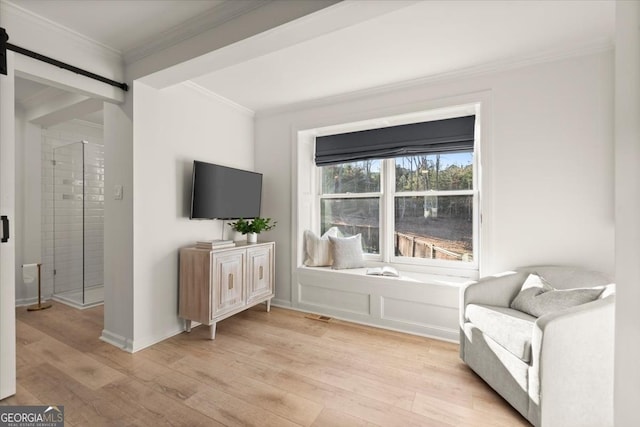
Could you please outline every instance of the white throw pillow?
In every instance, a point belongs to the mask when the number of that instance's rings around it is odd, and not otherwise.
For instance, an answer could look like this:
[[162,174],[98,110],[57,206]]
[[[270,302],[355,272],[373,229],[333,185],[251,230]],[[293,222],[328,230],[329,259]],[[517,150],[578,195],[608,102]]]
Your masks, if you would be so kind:
[[558,290],[553,287],[543,278],[536,274],[530,274],[522,286],[520,293],[515,298],[509,306],[512,308],[537,317],[556,311],[594,301],[602,294],[604,287],[582,288]]
[[344,238],[329,236],[333,253],[333,269],[344,269],[364,267],[364,260],[361,239],[361,234],[357,234],[357,235]]
[[309,266],[330,266],[333,264],[333,260],[329,238],[329,236],[335,237],[339,236],[339,231],[337,227],[332,227],[324,233],[322,237],[318,237],[315,233],[309,230],[305,230],[303,236],[304,239],[305,253],[304,265]]

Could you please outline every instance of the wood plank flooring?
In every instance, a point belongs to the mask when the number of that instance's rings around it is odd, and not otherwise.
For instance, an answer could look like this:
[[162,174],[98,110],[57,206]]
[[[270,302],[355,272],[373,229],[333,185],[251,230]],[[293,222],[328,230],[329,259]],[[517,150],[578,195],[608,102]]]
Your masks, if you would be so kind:
[[262,306],[255,307],[219,323],[215,342],[208,339],[208,327],[201,326],[132,355],[99,340],[103,320],[103,307],[81,311],[54,302],[53,308],[39,312],[27,312],[25,308],[17,308],[17,359],[18,389],[16,395],[0,402],[4,405],[31,404],[64,404],[67,426],[400,426],[529,426],[527,422],[460,361],[455,344],[333,320],[327,323],[306,318],[304,313],[275,308],[267,314]]

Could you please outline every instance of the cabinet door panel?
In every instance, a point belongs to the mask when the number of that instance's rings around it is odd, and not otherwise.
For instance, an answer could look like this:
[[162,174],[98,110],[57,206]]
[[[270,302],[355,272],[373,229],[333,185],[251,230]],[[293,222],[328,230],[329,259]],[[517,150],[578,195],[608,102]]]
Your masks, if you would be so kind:
[[271,246],[265,246],[263,247],[253,248],[247,251],[247,289],[248,295],[247,301],[251,302],[256,299],[273,294],[273,251]]
[[212,286],[216,288],[216,292],[212,292],[212,305],[213,309],[212,317],[220,315],[244,305],[245,300],[244,287],[244,262],[245,258],[243,252],[229,252],[222,254],[215,254],[212,260],[213,264],[212,269],[215,273],[212,277]]

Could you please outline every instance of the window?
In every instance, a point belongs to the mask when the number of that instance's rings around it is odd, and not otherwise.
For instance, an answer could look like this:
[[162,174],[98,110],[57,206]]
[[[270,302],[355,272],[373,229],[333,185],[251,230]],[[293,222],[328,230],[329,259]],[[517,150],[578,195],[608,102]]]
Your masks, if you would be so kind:
[[394,244],[394,256],[399,257],[436,259],[473,262],[474,172],[473,151],[457,153],[437,154],[425,156],[404,157],[393,159],[395,177],[393,238]]
[[320,207],[321,229],[322,233],[334,226],[338,227],[344,235],[354,235],[359,233],[362,235],[363,249],[366,253],[375,254],[380,254],[380,216],[382,199],[381,160],[364,160],[366,161],[353,162],[321,167],[321,198]]
[[[319,223],[321,233],[335,226],[346,236],[361,234],[364,250],[369,260],[399,263],[430,265],[468,269],[477,269],[478,201],[476,159],[472,124],[471,142],[464,145],[431,147],[423,153],[415,154],[416,149],[395,156],[383,153],[381,158],[375,158],[379,153],[373,154],[374,158],[343,162],[317,166]],[[359,137],[368,136],[366,132],[357,132]]]

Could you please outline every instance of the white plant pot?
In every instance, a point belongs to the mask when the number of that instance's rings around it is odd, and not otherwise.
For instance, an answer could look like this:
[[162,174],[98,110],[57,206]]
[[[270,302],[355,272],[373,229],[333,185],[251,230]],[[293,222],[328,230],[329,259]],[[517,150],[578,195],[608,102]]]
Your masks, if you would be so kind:
[[250,243],[256,243],[257,241],[257,233],[247,233],[247,242]]

